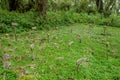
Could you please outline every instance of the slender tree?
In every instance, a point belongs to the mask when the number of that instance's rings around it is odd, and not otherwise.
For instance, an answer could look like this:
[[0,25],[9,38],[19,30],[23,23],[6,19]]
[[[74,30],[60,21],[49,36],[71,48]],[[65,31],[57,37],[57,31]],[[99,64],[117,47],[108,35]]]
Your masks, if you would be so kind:
[[23,12],[24,9],[23,0],[8,0],[9,7],[9,11],[14,11],[18,10],[19,12]]
[[96,0],[96,4],[98,12],[101,13],[103,12],[103,0]]
[[39,15],[46,15],[47,4],[47,0],[37,0],[36,3],[36,7],[35,5],[36,11],[40,12],[39,13]]
[[104,13],[105,17],[110,16],[108,15],[112,15],[110,14],[114,12],[112,11],[115,6],[115,4],[116,0],[110,0],[106,2],[107,4],[105,6]]
[[110,0],[106,6],[105,9],[106,11],[111,10],[112,10],[112,9],[115,4],[116,0]]

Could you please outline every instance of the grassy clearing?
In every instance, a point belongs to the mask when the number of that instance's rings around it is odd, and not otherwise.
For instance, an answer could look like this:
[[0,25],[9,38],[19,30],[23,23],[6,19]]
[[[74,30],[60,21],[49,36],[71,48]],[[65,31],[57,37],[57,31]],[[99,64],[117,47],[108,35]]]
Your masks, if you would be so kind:
[[[28,74],[24,74],[24,78],[22,76],[20,80],[49,80],[119,80],[120,78],[120,29],[118,28],[113,27],[109,27],[108,26],[106,35],[103,35],[103,26],[92,25],[91,27],[88,25],[81,24],[77,24],[70,26],[66,27],[62,27],[49,30],[37,31],[33,31],[25,32],[18,34],[18,41],[15,41],[13,36],[12,33],[5,35],[7,34],[1,34],[0,36],[1,52],[5,51],[12,56],[12,68],[9,70],[17,75],[14,79],[9,77],[14,74],[7,75],[10,73],[5,73],[7,74],[6,80],[15,80],[19,77],[21,73],[20,70],[16,69],[16,67],[20,67],[24,68],[25,71],[28,71]],[[79,71],[76,70],[76,61],[81,58],[82,58],[84,57],[88,58],[89,62],[83,62],[80,66]],[[32,61],[32,53],[30,47],[31,44],[34,44],[35,61]],[[108,48],[108,61],[106,58],[106,43],[109,42],[110,44]],[[4,71],[2,68],[2,64],[0,67],[1,67],[0,77],[2,80]],[[78,36],[78,34],[81,38],[81,44]]]

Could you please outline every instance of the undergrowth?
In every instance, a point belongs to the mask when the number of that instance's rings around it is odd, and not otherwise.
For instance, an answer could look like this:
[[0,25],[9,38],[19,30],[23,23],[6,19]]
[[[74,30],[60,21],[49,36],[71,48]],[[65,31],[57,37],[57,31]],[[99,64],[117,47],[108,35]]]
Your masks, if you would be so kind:
[[77,23],[90,23],[98,25],[107,25],[117,27],[119,27],[120,25],[119,20],[120,22],[120,16],[112,15],[108,18],[104,18],[103,16],[98,14],[94,15],[94,14],[89,15],[85,13],[77,13],[69,11],[65,12],[65,11],[52,12],[48,12],[47,14],[47,18],[44,18],[40,16],[36,15],[37,14],[33,11],[28,12],[23,14],[21,13],[11,12],[0,10],[0,33],[12,32],[13,31],[13,27],[11,25],[12,22],[15,22],[19,24],[17,27],[17,32],[20,32],[31,29],[33,27],[37,27],[37,29],[50,29],[52,27],[56,27],[56,26],[72,24]]
[[[104,32],[103,27],[104,26],[92,25],[94,27],[89,27],[89,25],[79,24],[76,25],[67,27],[68,26],[62,26],[57,29],[46,30],[38,31],[23,32],[17,35],[18,37],[17,41],[14,40],[14,36],[10,33],[6,35],[7,34],[1,34],[0,37],[0,48],[0,60],[2,56],[4,51],[11,56],[11,66],[9,69],[5,70],[3,68],[3,62],[1,59],[0,68],[0,80],[119,80],[120,78],[120,47],[119,42],[120,44],[120,39],[119,35],[120,33],[120,29],[115,27],[112,27],[108,26],[107,29],[106,35],[103,35]],[[77,71],[76,61],[82,58],[87,58],[89,62],[83,62],[80,66]],[[34,49],[35,59],[33,62],[32,59],[31,44],[34,44]],[[110,43],[109,48],[108,54],[108,58],[107,60],[106,53],[106,49],[105,44],[109,42]],[[80,42],[78,34],[79,35],[81,36],[81,42]],[[26,72],[28,72],[21,75],[21,73],[25,71]],[[5,77],[7,79],[4,79],[4,75]]]

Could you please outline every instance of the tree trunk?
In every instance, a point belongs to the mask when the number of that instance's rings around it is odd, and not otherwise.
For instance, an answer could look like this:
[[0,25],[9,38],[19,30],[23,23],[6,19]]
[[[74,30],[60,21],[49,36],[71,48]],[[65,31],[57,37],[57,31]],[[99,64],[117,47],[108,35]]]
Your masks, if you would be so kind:
[[74,0],[74,4],[76,7],[79,3],[79,0]]
[[29,0],[28,4],[30,8],[33,8],[35,3],[34,0]]
[[112,11],[112,10],[115,5],[116,0],[110,0],[110,3],[109,1],[105,8],[104,12],[104,16],[107,17],[110,15],[111,15]]
[[116,1],[117,0],[110,0],[110,1],[106,7],[105,9],[106,11],[111,10],[112,10],[113,7]]
[[103,0],[96,0],[96,3],[97,9],[99,13],[103,13]]
[[74,4],[76,7],[77,3],[77,0],[74,0]]
[[17,6],[16,5],[16,0],[8,0],[9,6],[9,11],[15,11]]
[[46,15],[46,10],[47,4],[47,0],[38,0],[36,3],[36,9],[39,13],[41,15]]

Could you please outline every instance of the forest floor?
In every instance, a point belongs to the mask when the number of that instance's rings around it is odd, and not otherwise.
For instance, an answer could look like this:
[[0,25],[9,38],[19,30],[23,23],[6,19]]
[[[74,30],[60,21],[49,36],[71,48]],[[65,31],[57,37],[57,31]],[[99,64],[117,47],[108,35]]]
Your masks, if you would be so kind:
[[[104,28],[106,27],[94,25],[80,24],[74,24],[76,25],[63,26],[49,30],[34,31],[24,32],[17,34],[17,41],[15,41],[13,33],[1,34],[0,35],[1,52],[5,52],[11,56],[11,60],[10,61],[11,65],[9,74],[6,72],[6,80],[9,78],[9,80],[17,80],[18,77],[19,79],[20,80],[120,80],[120,28],[106,26],[108,27]],[[0,74],[0,78],[1,80],[5,75],[2,74],[6,71],[2,68],[2,64],[1,63],[0,70],[1,70]],[[12,79],[16,76],[11,77],[14,74],[10,74],[10,72],[17,74],[16,79]],[[79,61],[83,62],[77,67],[79,65]],[[81,61],[83,59],[88,59],[86,60]],[[105,32],[104,34],[104,29],[106,29]]]

